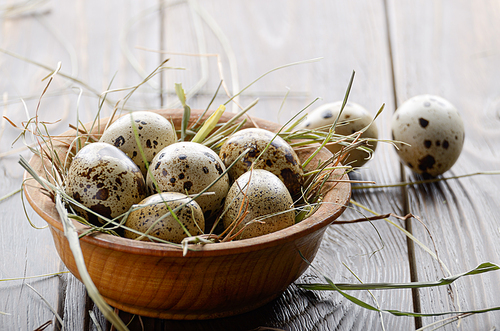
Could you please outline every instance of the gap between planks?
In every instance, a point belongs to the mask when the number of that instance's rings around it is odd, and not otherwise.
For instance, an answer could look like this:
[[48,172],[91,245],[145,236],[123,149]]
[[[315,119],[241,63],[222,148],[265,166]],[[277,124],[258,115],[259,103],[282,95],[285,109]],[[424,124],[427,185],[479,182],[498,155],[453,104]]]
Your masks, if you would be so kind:
[[[391,75],[391,82],[393,89],[393,99],[395,110],[398,108],[398,101],[396,85],[395,68],[393,54],[393,49],[391,37],[391,32],[392,30],[390,22],[389,7],[388,0],[383,0],[385,13],[388,53],[390,61]],[[415,252],[415,245],[412,239],[406,237],[410,275],[410,282],[418,282],[418,276]],[[403,215],[409,214],[410,210],[408,190],[407,186],[401,186],[402,206]],[[421,313],[421,302],[419,288],[412,288],[413,309],[415,313]],[[413,234],[412,227],[412,218],[405,219],[405,228],[409,233]],[[404,165],[400,163],[400,182],[405,182],[406,174]],[[423,326],[421,317],[417,316],[414,319],[415,329],[419,329]]]

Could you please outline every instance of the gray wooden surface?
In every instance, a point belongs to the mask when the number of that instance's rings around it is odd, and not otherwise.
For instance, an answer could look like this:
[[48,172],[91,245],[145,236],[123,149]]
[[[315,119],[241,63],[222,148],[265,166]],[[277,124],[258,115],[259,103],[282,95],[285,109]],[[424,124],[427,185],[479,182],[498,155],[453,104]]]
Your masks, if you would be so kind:
[[[286,68],[269,74],[241,95],[238,101],[244,107],[258,97],[260,101],[250,114],[282,123],[319,96],[317,105],[342,99],[352,71],[357,71],[350,99],[375,113],[383,103],[387,107],[377,122],[382,139],[390,139],[390,117],[398,105],[414,95],[428,93],[443,96],[455,105],[464,119],[466,134],[464,150],[456,164],[445,176],[500,170],[500,76],[500,3],[496,1],[381,1],[221,1],[67,1],[3,1],[0,5],[0,112],[18,125],[37,114],[40,120],[53,123],[48,126],[54,135],[66,130],[69,123],[75,123],[77,112],[84,123],[96,115],[99,93],[111,88],[136,85],[167,57],[169,68],[140,88],[127,104],[127,108],[144,109],[179,106],[172,88],[179,82],[193,95],[188,102],[193,108],[205,108],[222,76],[230,94],[236,92],[268,70],[288,63],[321,57],[320,61]],[[61,317],[66,330],[98,330],[111,328],[86,297],[84,286],[70,274],[14,280],[8,279],[49,274],[66,270],[56,252],[48,229],[34,229],[46,225],[28,206],[24,209],[20,193],[0,202],[0,330],[33,330],[52,320],[46,330],[61,330],[55,312]],[[427,246],[433,248],[452,274],[464,272],[486,261],[500,264],[500,176],[489,175],[408,187],[407,193],[398,187],[355,191],[352,199],[379,213],[414,214],[420,216],[432,237],[419,222],[412,221],[414,235]],[[141,319],[146,330],[248,330],[268,327],[289,330],[410,330],[443,320],[447,316],[416,319],[372,312],[355,305],[335,292],[306,292],[292,284],[280,298],[257,311],[226,319],[198,322],[182,322]],[[413,274],[421,281],[436,280],[447,275],[434,258],[417,246],[413,257],[403,233],[382,220],[371,223],[330,226],[314,264],[333,280],[340,283],[373,282],[409,282]],[[381,291],[352,293],[367,302],[388,309],[412,311],[415,303],[425,313],[481,309],[500,305],[499,272],[461,279],[449,288]],[[21,132],[2,119],[0,123],[0,197],[15,191],[22,183],[22,170],[17,164],[20,154],[29,157],[22,141],[13,142]],[[406,169],[403,175],[393,146],[380,143],[374,159],[356,173],[356,178],[386,184],[419,179]],[[492,330],[500,327],[500,313],[494,312],[467,317],[443,326],[444,330]],[[57,76],[36,108],[47,82],[41,80],[61,62],[61,75]],[[321,281],[319,273],[309,269],[298,282]],[[362,213],[354,207],[343,214],[342,220],[360,218]],[[124,97],[125,91],[108,95],[113,103]],[[130,328],[141,330],[140,318],[133,318]],[[105,106],[101,116],[110,114],[112,106]],[[222,92],[214,104],[228,100]],[[289,95],[280,113],[282,101],[289,90]]]

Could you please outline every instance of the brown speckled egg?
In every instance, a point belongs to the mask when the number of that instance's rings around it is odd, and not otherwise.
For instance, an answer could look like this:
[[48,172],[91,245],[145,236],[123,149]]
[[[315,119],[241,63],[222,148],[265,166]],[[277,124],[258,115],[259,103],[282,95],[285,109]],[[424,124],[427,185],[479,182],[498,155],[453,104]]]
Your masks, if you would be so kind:
[[[203,213],[199,205],[184,194],[175,192],[164,192],[164,193],[152,195],[140,202],[140,208],[131,212],[125,223],[125,226],[137,231],[144,233],[149,230],[148,234],[154,237],[175,243],[179,243],[188,236],[179,223],[170,213],[167,205],[173,210],[181,205],[185,204],[181,209],[175,212],[178,219],[188,231],[191,236],[201,235],[205,225]],[[141,236],[141,234],[125,229],[124,236],[127,238],[135,239]],[[144,237],[140,240],[148,241],[148,237]],[[167,216],[163,217],[166,213]]]
[[[250,238],[266,234],[280,230],[295,224],[295,214],[293,210],[293,201],[289,192],[280,179],[275,175],[268,171],[260,169],[254,169],[243,174],[232,185],[228,193],[224,208],[223,222],[225,228],[230,227],[234,220],[237,219],[240,212],[240,207],[248,204],[248,208],[242,207],[249,212],[240,223],[236,231],[232,231],[235,234],[246,225],[238,239],[243,239]],[[251,222],[257,220],[262,222]]]
[[[199,193],[223,174],[226,169],[224,164],[216,153],[204,145],[192,142],[180,142],[168,146],[158,153],[152,161],[150,169],[153,176],[162,192],[177,192],[191,195]],[[229,189],[229,178],[226,172],[207,192],[213,192],[213,194],[199,196],[195,201],[202,207],[206,221],[219,210],[224,200]],[[157,192],[153,181],[149,175],[146,182],[151,193]]]
[[400,158],[411,170],[426,177],[435,177],[450,169],[459,157],[463,147],[465,134],[463,122],[457,109],[448,101],[442,97],[431,95],[419,95],[409,99],[400,106],[393,115],[391,126],[394,140],[404,142],[410,145],[398,145],[399,149],[397,151]]
[[[369,125],[371,126],[361,135],[361,138],[369,138],[378,139],[378,130],[375,123],[370,124],[374,118],[364,107],[355,103],[349,102],[345,105],[334,132],[340,135],[347,136],[357,132]],[[306,120],[296,127],[296,129],[314,129],[332,125],[338,117],[342,107],[343,101],[336,102],[325,104],[315,109],[307,116]],[[356,149],[349,152],[349,156],[343,160],[343,164],[348,164],[354,167],[359,167],[365,164],[372,157],[366,150]],[[334,154],[340,151],[343,145],[338,144],[330,144],[325,147]],[[377,146],[377,140],[369,141],[369,148],[374,152]],[[329,131],[329,127],[323,130]]]
[[[95,212],[107,218],[114,218],[124,213],[134,204],[138,203],[146,197],[147,191],[144,179],[139,168],[127,155],[117,148],[107,143],[96,142],[85,146],[76,154],[69,168],[65,183],[65,193],[83,205]],[[98,224],[104,220],[79,208],[75,209],[79,213],[93,224]]]
[[252,128],[239,131],[229,137],[221,148],[219,154],[227,168],[248,148],[251,150],[236,164],[228,171],[230,177],[233,181],[249,170],[252,164],[270,142],[272,140],[268,150],[263,154],[254,166],[254,169],[263,169],[271,172],[280,178],[293,196],[300,194],[303,181],[303,171],[300,160],[291,146],[282,138],[278,136],[275,137],[275,133],[259,128]]
[[164,117],[156,113],[148,111],[138,111],[122,116],[114,122],[105,130],[100,139],[100,142],[105,142],[115,146],[127,154],[140,168],[145,177],[146,171],[146,167],[136,141],[131,121],[133,119],[143,151],[147,161],[150,162],[153,158],[160,150],[169,145],[176,142],[177,138],[170,122]]

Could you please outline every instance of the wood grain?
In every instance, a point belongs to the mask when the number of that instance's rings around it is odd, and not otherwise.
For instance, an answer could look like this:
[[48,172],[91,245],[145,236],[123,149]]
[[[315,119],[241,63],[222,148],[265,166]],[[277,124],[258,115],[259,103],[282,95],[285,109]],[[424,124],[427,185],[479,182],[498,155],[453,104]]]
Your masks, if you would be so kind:
[[[497,150],[493,147],[499,144],[498,130],[500,122],[494,100],[498,99],[498,91],[494,88],[499,66],[496,36],[500,27],[494,18],[500,8],[496,3],[484,1],[472,4],[464,1],[451,3],[443,2],[428,2],[424,5],[403,1],[390,1],[394,60],[399,103],[414,95],[426,93],[441,95],[453,103],[462,115],[465,125],[466,139],[463,153],[453,168],[444,177],[484,171],[498,170],[500,166]],[[453,274],[469,270],[486,261],[497,263],[500,259],[498,248],[499,234],[497,210],[500,202],[497,194],[500,178],[496,175],[470,178],[432,184],[412,186],[409,192],[411,212],[419,215],[432,234],[433,242],[422,225],[415,224],[416,235],[430,248],[435,244],[440,258]],[[498,274],[489,274],[465,279],[448,288],[420,290],[423,312],[462,311],[486,308],[500,305],[498,286],[500,279]],[[438,263],[421,250],[417,250],[419,280],[434,280],[446,275]],[[498,313],[488,313],[463,319],[460,323],[460,328],[474,330],[495,328],[500,322]],[[442,317],[424,318],[424,324],[439,321]],[[443,329],[454,329],[458,327],[458,323],[452,323]],[[409,175],[410,180],[417,178]]]

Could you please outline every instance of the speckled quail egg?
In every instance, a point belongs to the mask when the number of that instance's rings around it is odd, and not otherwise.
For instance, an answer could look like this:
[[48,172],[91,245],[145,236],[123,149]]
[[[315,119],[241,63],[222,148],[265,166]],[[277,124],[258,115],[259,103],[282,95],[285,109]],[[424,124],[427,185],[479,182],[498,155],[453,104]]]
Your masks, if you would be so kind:
[[[152,175],[162,192],[178,192],[193,195],[202,191],[224,173],[226,169],[224,164],[216,153],[204,145],[192,142],[179,142],[166,147],[157,154],[152,160],[150,169]],[[229,178],[226,172],[207,192],[213,192],[213,194],[199,196],[196,201],[202,208],[206,220],[215,215],[220,208],[224,200],[229,189]],[[148,175],[147,180],[147,184],[151,193],[157,192],[152,177]]]
[[393,140],[408,143],[410,146],[402,144],[397,151],[400,158],[411,170],[426,177],[435,177],[450,169],[459,157],[464,143],[464,125],[459,113],[451,103],[441,97],[432,95],[420,95],[412,98],[403,103],[394,113],[391,124]]
[[[378,129],[374,121],[371,125],[373,117],[364,107],[356,103],[348,102],[345,106],[340,117],[334,133],[345,136],[350,135],[370,125],[370,126],[360,137],[378,139]],[[313,110],[307,117],[296,129],[314,129],[329,126],[323,130],[328,131],[330,126],[334,123],[338,116],[342,107],[343,101],[336,102],[325,104]],[[354,167],[359,167],[365,164],[370,159],[370,155],[367,151],[359,149],[355,149],[349,152],[349,156],[343,160],[343,164],[348,164]],[[343,145],[337,144],[330,144],[325,146],[334,154],[340,151]],[[369,141],[368,147],[374,152],[377,146],[377,140]]]
[[[174,192],[163,192],[165,193],[155,194],[150,196],[140,202],[141,208],[131,212],[126,221],[125,226],[145,234],[149,230],[148,234],[154,237],[175,243],[179,243],[188,236],[179,223],[180,221],[188,231],[191,236],[201,235],[205,225],[204,217],[200,206],[185,194]],[[141,234],[125,229],[124,233],[124,237],[134,239],[139,238]],[[172,210],[185,204],[181,209],[175,212],[178,222],[171,214],[167,206],[168,205]],[[149,240],[146,236],[141,240]],[[166,213],[168,215],[163,217]]]
[[233,221],[237,220],[243,211],[248,211],[248,213],[243,219],[232,233],[234,236],[240,229],[244,228],[243,232],[236,239],[243,239],[255,237],[277,231],[295,224],[295,214],[293,210],[293,201],[289,192],[280,179],[275,175],[267,170],[259,169],[255,169],[247,172],[240,176],[233,184],[230,189],[224,206],[223,223],[226,229],[233,226]]
[[176,142],[177,138],[170,122],[164,117],[156,113],[148,111],[137,111],[123,116],[118,119],[109,126],[103,133],[99,142],[105,142],[115,146],[127,154],[140,168],[145,177],[146,171],[146,167],[135,138],[131,120],[133,119],[144,154],[144,156],[149,163],[160,150],[169,145]]
[[[65,181],[65,193],[89,209],[107,218],[114,218],[124,213],[134,204],[138,203],[146,197],[147,191],[144,179],[139,168],[127,155],[117,148],[107,143],[96,142],[85,146],[76,154],[69,168]],[[93,224],[98,224],[104,220],[75,206],[75,210]]]
[[293,196],[300,194],[303,181],[303,171],[301,163],[297,155],[293,149],[285,140],[274,133],[264,129],[256,128],[251,128],[238,131],[229,137],[221,147],[219,154],[227,168],[248,148],[251,150],[244,156],[232,167],[228,171],[230,177],[233,181],[249,170],[252,164],[271,141],[272,142],[267,151],[262,155],[254,166],[254,169],[263,169],[271,172],[280,178]]

